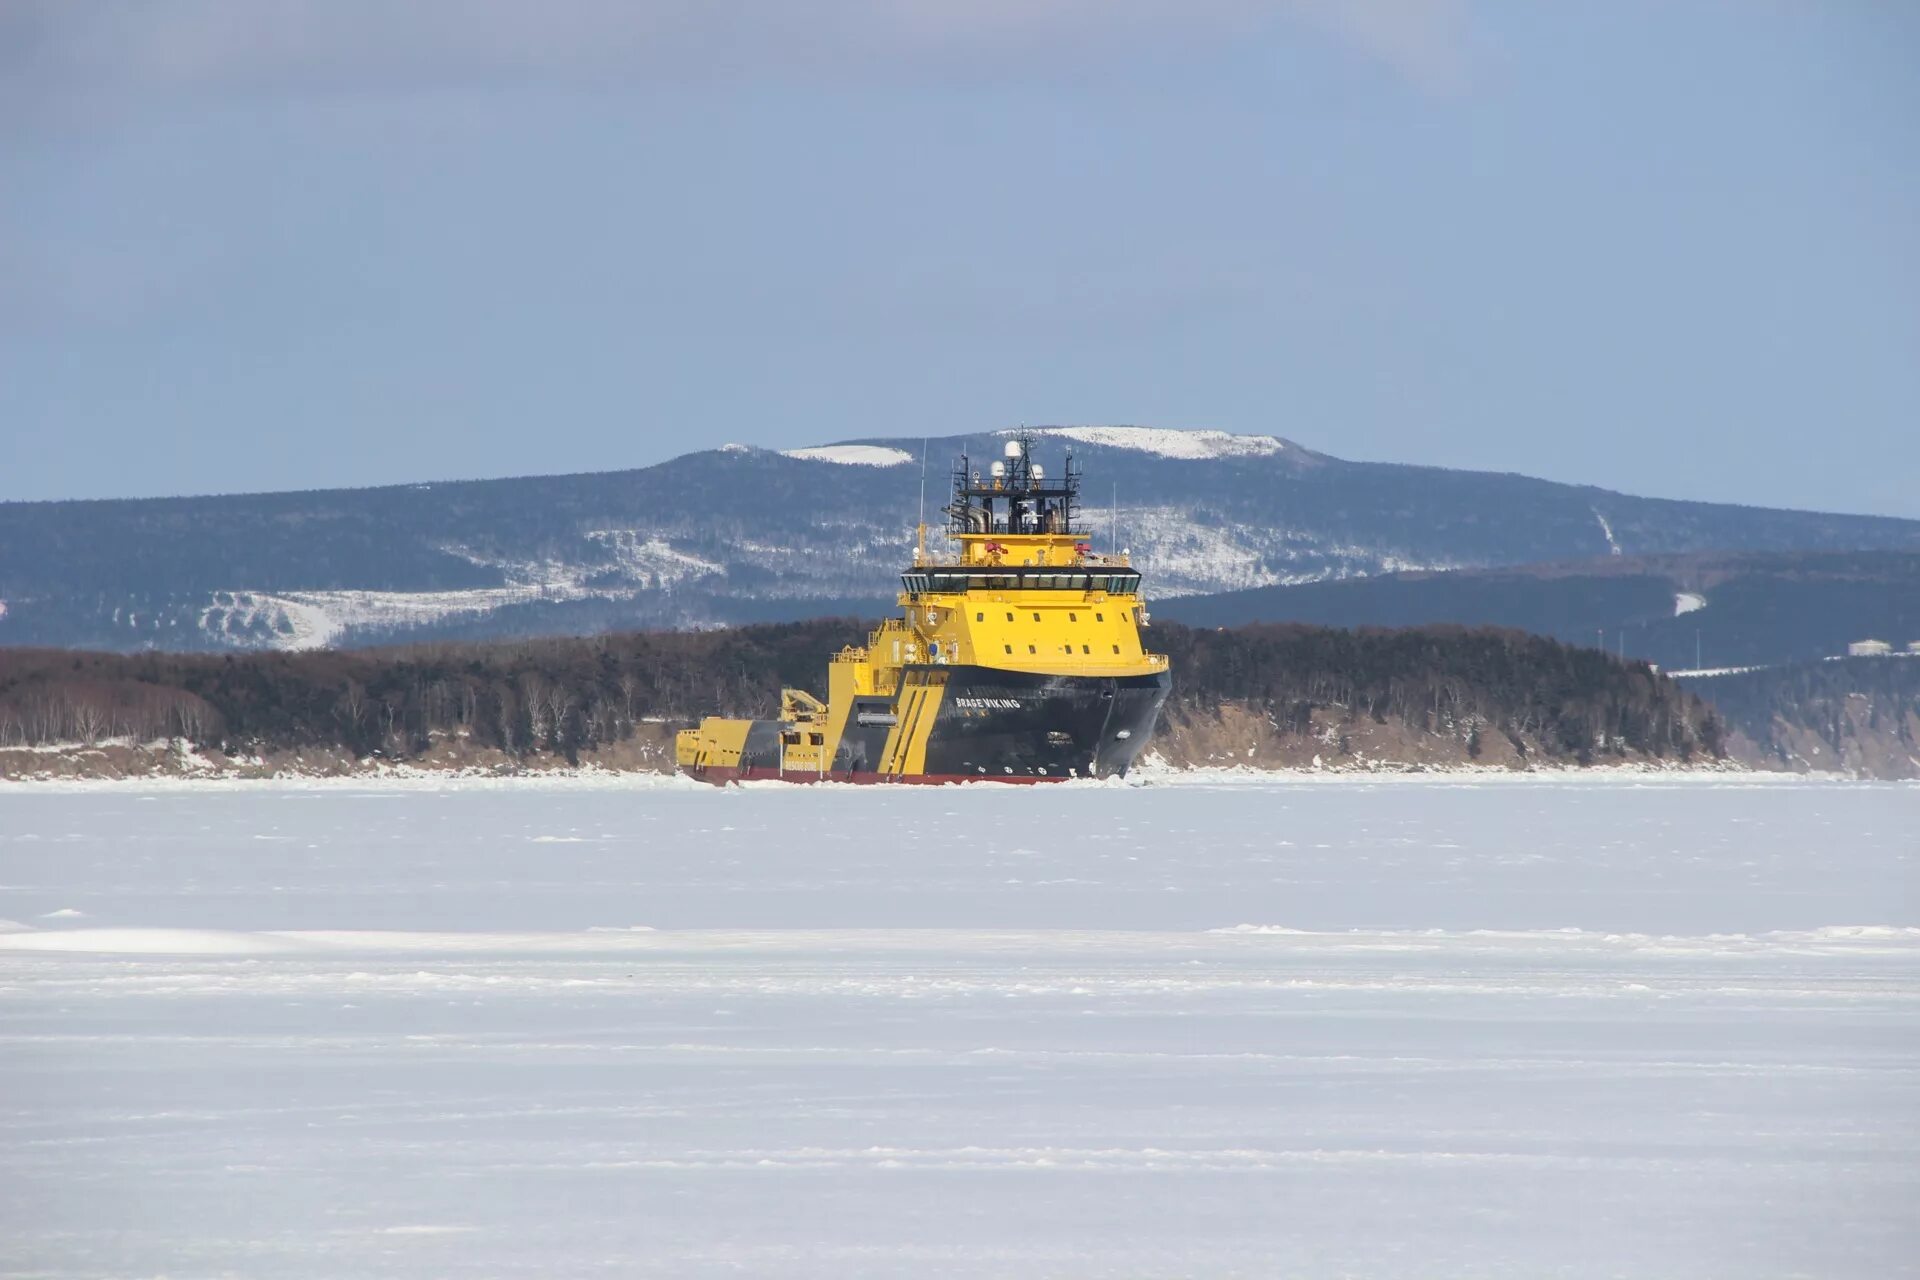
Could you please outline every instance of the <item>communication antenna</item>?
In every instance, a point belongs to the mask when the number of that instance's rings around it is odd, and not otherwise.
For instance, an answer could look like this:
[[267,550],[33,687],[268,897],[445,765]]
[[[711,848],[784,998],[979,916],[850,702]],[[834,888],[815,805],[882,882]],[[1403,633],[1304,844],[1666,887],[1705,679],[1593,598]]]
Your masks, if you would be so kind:
[[917,563],[923,563],[925,559],[925,528],[926,469],[928,446],[928,438],[923,436],[923,445],[920,474],[919,511],[917,523],[918,555]]
[[1110,518],[1110,554],[1117,556],[1119,551],[1117,513],[1117,481],[1115,481],[1112,488]]
[[920,474],[919,515],[918,523],[924,525],[928,442],[927,438],[923,437],[923,445]]

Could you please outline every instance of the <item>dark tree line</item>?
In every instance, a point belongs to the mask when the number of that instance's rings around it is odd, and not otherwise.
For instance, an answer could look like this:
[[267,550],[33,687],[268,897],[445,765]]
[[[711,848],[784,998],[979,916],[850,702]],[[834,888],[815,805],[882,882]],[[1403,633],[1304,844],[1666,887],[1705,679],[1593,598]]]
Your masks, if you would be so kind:
[[705,632],[647,632],[591,637],[421,645],[390,649],[213,655],[150,652],[133,656],[56,650],[0,650],[0,745],[182,737],[202,747],[237,751],[335,745],[360,756],[409,757],[427,749],[435,735],[457,734],[515,756],[541,751],[568,755],[629,737],[646,720],[691,721],[708,712],[770,714],[783,684],[819,685],[829,652],[864,639],[869,624],[843,619]]
[[1231,698],[1259,705],[1284,726],[1305,732],[1316,709],[1339,708],[1348,718],[1396,721],[1423,732],[1504,735],[1525,755],[1530,741],[1551,756],[1587,762],[1602,756],[1642,755],[1683,760],[1724,755],[1724,731],[1710,707],[1645,665],[1516,631],[1450,626],[1342,629],[1275,623],[1211,631],[1164,625],[1153,628],[1156,645],[1172,657],[1180,703],[1203,708]]
[[[0,651],[0,746],[124,738],[183,738],[202,748],[234,751],[336,746],[358,755],[404,758],[424,752],[438,736],[457,735],[516,757],[543,751],[567,756],[632,737],[642,722],[690,723],[705,714],[771,715],[783,684],[824,692],[826,659],[841,646],[863,642],[870,624],[849,618],[696,632],[645,632],[577,638],[430,644],[388,649],[223,655],[149,653],[124,655],[47,650]],[[1175,707],[1196,715],[1231,700],[1260,706],[1284,726],[1305,733],[1316,710],[1471,737],[1495,732],[1571,760],[1637,754],[1679,759],[1724,753],[1720,722],[1702,702],[1644,666],[1516,632],[1450,627],[1345,631],[1297,625],[1267,625],[1212,631],[1160,624],[1149,632],[1150,644],[1173,658]]]

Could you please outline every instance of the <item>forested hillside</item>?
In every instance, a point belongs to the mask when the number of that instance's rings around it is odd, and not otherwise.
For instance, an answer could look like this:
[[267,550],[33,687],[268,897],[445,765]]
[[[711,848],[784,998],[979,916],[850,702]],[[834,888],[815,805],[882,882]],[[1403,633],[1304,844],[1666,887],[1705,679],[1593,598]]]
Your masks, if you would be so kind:
[[1257,621],[1293,621],[1328,626],[1416,626],[1440,623],[1511,627],[1652,662],[1667,670],[1782,664],[1843,654],[1850,642],[1874,636],[1899,645],[1920,638],[1920,552],[1716,553],[1651,557],[1611,557],[1583,562],[1431,573],[1403,573],[1183,598],[1157,604],[1155,616],[1202,626],[1234,626]]
[[[974,437],[881,440],[783,453],[728,445],[631,471],[314,492],[114,501],[0,504],[0,645],[176,650],[293,649],[783,620],[886,608],[911,547],[926,454],[928,514],[938,530],[950,464],[963,451],[984,466],[1006,441],[985,431]],[[1129,548],[1155,599],[1394,572],[1702,551],[1920,549],[1920,521],[1651,499],[1510,475],[1344,461],[1274,436],[1097,427],[1050,429],[1038,452],[1053,467],[1071,450],[1086,474],[1084,525],[1098,545]]]
[[[457,743],[503,761],[578,760],[640,736],[658,744],[667,730],[708,713],[771,715],[782,684],[820,688],[828,653],[865,638],[867,623],[829,620],[703,632],[666,632],[377,650],[231,655],[111,654],[29,650],[0,653],[0,748],[180,738],[202,751],[262,760],[319,750],[346,759],[417,760]],[[1308,755],[1389,757],[1419,742],[1419,758],[1566,762],[1714,759],[1723,753],[1719,722],[1701,702],[1641,665],[1513,632],[1451,628],[1346,632],[1293,625],[1208,631],[1155,626],[1152,644],[1171,655],[1177,679],[1162,750],[1178,756],[1183,733],[1203,759],[1219,758],[1230,738],[1237,763],[1258,744],[1297,740]]]

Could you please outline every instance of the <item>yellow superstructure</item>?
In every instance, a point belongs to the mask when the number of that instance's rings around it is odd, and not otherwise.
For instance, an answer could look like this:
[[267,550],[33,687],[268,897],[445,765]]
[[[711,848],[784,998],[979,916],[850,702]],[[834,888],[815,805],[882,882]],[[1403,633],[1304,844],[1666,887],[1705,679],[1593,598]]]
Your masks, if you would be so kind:
[[[691,772],[720,777],[734,772],[795,778],[858,775],[893,781],[950,774],[962,763],[968,776],[1036,778],[1079,775],[1068,749],[1087,733],[1073,707],[1088,692],[1110,703],[1121,688],[1155,690],[1154,714],[1167,686],[1168,659],[1145,650],[1139,631],[1147,622],[1137,574],[1124,553],[1099,555],[1072,526],[1078,479],[1070,457],[1064,478],[1050,485],[1030,456],[1031,439],[1023,436],[1008,446],[1007,459],[983,476],[960,463],[947,533],[957,552],[943,559],[927,555],[925,526],[898,597],[902,612],[870,633],[866,647],[848,647],[831,658],[826,702],[786,689],[778,722],[711,718],[677,737],[677,761]],[[1032,727],[1017,715],[1051,700],[1063,728]],[[1136,749],[1130,728],[1120,728],[1111,755],[1124,768]],[[929,765],[930,745],[948,740],[980,747],[972,753],[937,750],[939,768]],[[996,768],[982,760],[988,738],[1007,738]],[[1087,757],[1086,773],[1096,770],[1097,751]]]

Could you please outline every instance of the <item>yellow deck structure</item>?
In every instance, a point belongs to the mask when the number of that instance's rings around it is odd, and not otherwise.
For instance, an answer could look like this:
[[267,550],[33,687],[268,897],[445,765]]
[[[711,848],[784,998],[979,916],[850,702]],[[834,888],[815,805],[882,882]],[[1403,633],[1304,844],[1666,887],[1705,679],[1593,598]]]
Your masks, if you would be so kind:
[[[1119,688],[1156,690],[1154,714],[1167,687],[1168,660],[1145,649],[1140,634],[1148,619],[1139,591],[1140,577],[1124,552],[1097,554],[1075,524],[1078,477],[1070,457],[1063,478],[1051,485],[1031,458],[1031,437],[1009,442],[1006,458],[981,475],[961,459],[947,534],[954,551],[943,557],[928,554],[923,524],[912,565],[901,575],[900,614],[875,628],[864,647],[848,647],[830,658],[825,703],[799,690],[784,690],[777,722],[711,717],[677,735],[676,760],[690,772],[718,777],[763,772],[794,778],[871,774],[854,780],[901,780],[952,773],[953,759],[929,765],[929,749],[943,725],[957,739],[990,737],[988,723],[1047,701],[1070,703],[1084,688],[1112,700]],[[1083,774],[1069,761],[1052,768],[1038,757],[1063,754],[1018,744],[997,771],[974,754],[961,756],[968,776],[1030,779]],[[1056,729],[1001,726],[1007,733],[1036,732],[1043,747],[1085,726]],[[1121,728],[1117,742],[1129,743],[1135,730]],[[842,750],[857,735],[863,750]],[[769,744],[777,748],[771,766],[764,757]],[[1084,772],[1098,771],[1096,750]]]

